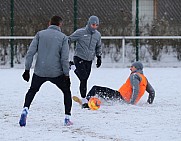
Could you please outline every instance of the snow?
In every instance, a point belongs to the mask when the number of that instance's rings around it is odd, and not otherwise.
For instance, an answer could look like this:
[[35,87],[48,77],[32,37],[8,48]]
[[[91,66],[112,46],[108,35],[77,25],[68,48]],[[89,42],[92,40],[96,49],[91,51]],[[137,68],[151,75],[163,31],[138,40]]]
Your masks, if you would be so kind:
[[[144,72],[156,91],[156,95],[154,103],[150,105],[146,103],[148,95],[147,92],[137,105],[129,105],[117,102],[107,103],[103,102],[100,109],[96,111],[81,109],[77,103],[73,102],[72,113],[71,119],[75,125],[68,127],[63,126],[64,115],[63,94],[54,85],[49,82],[44,83],[31,105],[27,121],[27,127],[20,127],[18,123],[24,101],[25,94],[30,86],[30,82],[25,82],[21,76],[24,70],[22,69],[0,69],[0,76],[1,80],[0,91],[0,141],[7,141],[55,141],[59,140],[70,141],[139,141],[179,141],[181,136],[181,103],[180,88],[181,68],[145,68]],[[93,68],[88,83],[88,91],[94,85],[106,86],[117,90],[126,80],[130,73],[129,68]],[[70,71],[71,79],[71,85],[72,95],[80,96],[79,91],[79,82],[73,71]],[[31,74],[32,76],[33,70],[32,69]]]

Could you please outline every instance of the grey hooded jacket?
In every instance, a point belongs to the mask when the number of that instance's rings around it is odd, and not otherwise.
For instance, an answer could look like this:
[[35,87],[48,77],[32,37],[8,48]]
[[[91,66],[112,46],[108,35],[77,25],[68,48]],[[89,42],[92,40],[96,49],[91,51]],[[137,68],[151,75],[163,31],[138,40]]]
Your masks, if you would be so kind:
[[[76,30],[74,33],[69,36],[69,42],[73,42],[76,41],[75,54],[73,55],[77,56],[82,59],[85,60],[89,61],[94,60],[94,57],[97,56],[101,56],[102,52],[101,43],[101,33],[96,30],[91,30],[90,26],[91,22],[89,20],[88,23],[86,26],[86,27]],[[94,16],[90,16],[94,18],[96,17]]]
[[37,53],[37,57],[34,72],[35,74],[41,77],[57,77],[64,74],[64,75],[68,76],[69,74],[69,62],[68,64],[69,58],[69,50],[68,39],[66,35],[62,33],[59,27],[55,25],[51,25],[45,30],[39,31],[35,36],[30,45],[28,51],[26,55],[25,68],[26,70],[30,70],[30,69],[32,65],[34,55]]

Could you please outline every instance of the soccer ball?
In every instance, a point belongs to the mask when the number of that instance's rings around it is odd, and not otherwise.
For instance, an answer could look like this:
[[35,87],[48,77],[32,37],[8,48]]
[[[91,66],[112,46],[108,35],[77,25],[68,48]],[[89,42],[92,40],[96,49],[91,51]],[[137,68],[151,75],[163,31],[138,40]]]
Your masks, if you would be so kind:
[[94,97],[93,97],[89,99],[88,104],[89,108],[92,110],[98,110],[100,108],[101,102],[98,98]]

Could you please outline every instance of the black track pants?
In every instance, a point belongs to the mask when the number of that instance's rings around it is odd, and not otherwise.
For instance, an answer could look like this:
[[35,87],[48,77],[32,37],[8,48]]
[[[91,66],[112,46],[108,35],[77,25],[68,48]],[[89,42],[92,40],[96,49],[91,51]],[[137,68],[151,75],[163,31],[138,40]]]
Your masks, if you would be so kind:
[[40,77],[35,74],[33,74],[32,80],[30,88],[27,93],[25,97],[25,100],[24,107],[28,107],[29,108],[31,104],[31,103],[33,100],[35,95],[39,90],[41,86],[44,82],[49,81],[56,85],[63,93],[64,95],[65,114],[70,115],[71,115],[71,111],[72,103],[70,87],[70,83],[65,80],[63,75],[59,76],[60,77],[50,78],[44,77]]
[[106,87],[97,86],[93,86],[87,95],[87,97],[86,97],[88,100],[93,96],[97,95],[102,98],[104,99],[108,99],[112,100],[113,99],[118,99],[116,100],[122,99],[122,97],[118,91],[116,90],[111,89]]
[[92,61],[87,61],[80,58],[76,56],[74,56],[74,63],[76,67],[76,70],[74,71],[78,78],[79,78],[80,82],[80,88],[79,86],[81,97],[84,98],[86,97],[87,89],[87,81],[89,77],[91,71]]

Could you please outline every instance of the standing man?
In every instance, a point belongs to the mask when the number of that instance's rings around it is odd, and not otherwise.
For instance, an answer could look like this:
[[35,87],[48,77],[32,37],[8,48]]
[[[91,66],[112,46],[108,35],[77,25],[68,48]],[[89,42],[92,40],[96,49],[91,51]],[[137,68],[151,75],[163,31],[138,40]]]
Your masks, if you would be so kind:
[[87,81],[89,77],[91,70],[92,62],[94,59],[96,55],[97,59],[97,63],[96,66],[98,69],[101,65],[101,56],[102,52],[101,45],[101,36],[100,32],[97,31],[97,29],[99,25],[99,20],[97,16],[91,16],[88,21],[86,27],[84,27],[75,31],[74,33],[69,36],[69,42],[73,42],[76,41],[75,53],[74,58],[74,63],[76,68],[74,71],[80,81],[80,88],[79,86],[81,96],[82,98],[82,108],[87,108],[87,102],[88,102],[86,98],[87,88]]
[[25,71],[22,76],[24,80],[28,82],[30,77],[30,69],[32,65],[34,55],[37,53],[37,58],[30,88],[27,93],[25,97],[24,107],[21,116],[19,123],[21,127],[26,125],[26,120],[31,103],[33,100],[35,95],[39,90],[41,86],[44,82],[49,81],[54,84],[62,91],[64,95],[65,115],[64,125],[68,126],[73,124],[70,120],[71,110],[72,104],[70,87],[69,70],[69,50],[68,39],[66,35],[62,33],[60,28],[62,25],[62,18],[58,16],[53,16],[50,21],[49,23],[49,27],[45,30],[39,31],[35,36],[30,45],[26,56],[25,65]]

